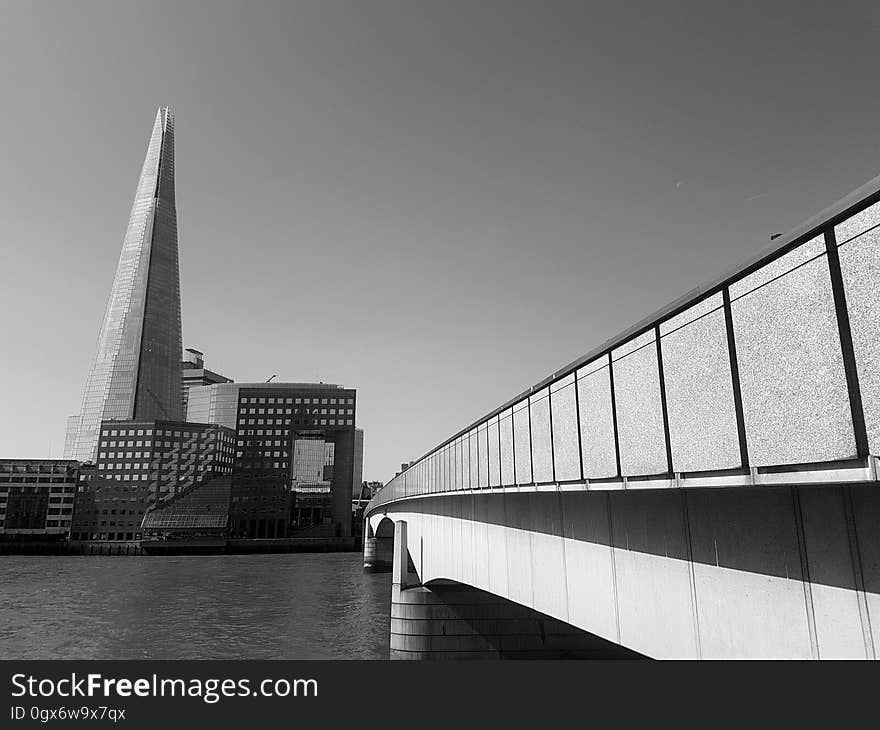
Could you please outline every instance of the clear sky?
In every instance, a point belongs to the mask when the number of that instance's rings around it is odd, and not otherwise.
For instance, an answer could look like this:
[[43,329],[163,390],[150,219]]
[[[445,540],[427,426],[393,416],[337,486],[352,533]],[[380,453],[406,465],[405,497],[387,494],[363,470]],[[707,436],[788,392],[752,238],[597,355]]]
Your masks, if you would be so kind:
[[414,459],[486,412],[656,309],[767,245],[771,233],[788,230],[880,172],[880,96],[877,92],[880,4],[839,2],[601,3],[352,0],[348,2],[11,2],[0,1],[0,457],[61,457],[66,415],[77,413],[157,106],[169,103],[176,114],[176,164],[184,345],[205,351],[208,367],[238,380],[321,380],[358,388],[358,423],[366,430],[364,479],[388,480],[402,461]]

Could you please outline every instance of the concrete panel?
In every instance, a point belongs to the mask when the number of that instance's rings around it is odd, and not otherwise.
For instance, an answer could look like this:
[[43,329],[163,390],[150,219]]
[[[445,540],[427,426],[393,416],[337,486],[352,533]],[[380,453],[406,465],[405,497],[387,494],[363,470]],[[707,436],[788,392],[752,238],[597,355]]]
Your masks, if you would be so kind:
[[462,548],[462,556],[460,568],[461,581],[469,585],[473,585],[475,578],[474,549],[474,524],[471,497],[462,495],[459,499],[459,505],[462,521],[459,536]]
[[819,488],[803,488],[799,490],[818,647],[819,658],[867,658],[851,553],[844,504],[845,506],[844,488],[823,487]]
[[533,591],[530,528],[531,524],[529,494],[504,494],[505,517],[504,528],[507,544],[507,560],[508,592],[507,597],[516,602],[529,607],[533,607]]
[[661,342],[672,454],[674,471],[683,472],[740,467],[740,453],[725,320],[720,293],[685,311],[661,328]]
[[532,483],[531,460],[531,449],[528,400],[513,406],[514,446],[515,470],[516,483],[521,485]]
[[[486,590],[490,590],[490,557],[489,534],[489,497],[485,495],[472,495],[474,520],[473,530],[474,552],[474,586]],[[506,557],[501,558],[492,568],[506,571]],[[493,552],[497,557],[497,551]]]
[[614,573],[612,565],[606,493],[562,492],[561,496],[569,619],[573,625],[613,641],[617,641],[617,621],[614,594]]
[[723,658],[810,659],[811,653],[803,586],[800,582],[772,576],[744,572],[696,563],[694,567],[702,655],[704,659]]
[[551,414],[555,476],[557,482],[581,479],[581,460],[579,445],[576,392],[574,374],[570,374],[550,387]]
[[459,462],[460,476],[459,482],[462,489],[469,489],[469,445],[467,435],[463,435],[460,440],[460,455],[461,457]]
[[455,467],[453,446],[450,443],[445,449],[445,481],[446,491],[454,491],[455,487],[453,474]]
[[866,596],[868,615],[875,656],[880,656],[880,490],[876,485],[852,487],[852,498],[855,526],[862,574]]
[[616,476],[617,472],[610,380],[610,370],[607,364],[592,370],[590,364],[577,372],[577,393],[580,413],[581,441],[584,476],[588,479]]
[[469,585],[475,585],[476,579],[476,555],[478,548],[476,541],[476,530],[474,497],[469,495],[461,495],[461,500],[463,517],[465,521],[462,527],[462,552],[463,556],[462,565],[462,581]]
[[533,478],[536,483],[545,483],[553,481],[552,445],[551,440],[549,388],[545,388],[529,398],[530,408],[532,448],[532,462]]
[[478,444],[478,484],[480,488],[487,488],[489,485],[489,460],[487,430],[487,424],[484,422],[478,426],[477,430]]
[[732,300],[737,299],[791,272],[824,254],[825,250],[824,236],[820,235],[804,243],[782,256],[766,264],[752,273],[729,285],[729,292]]
[[861,212],[851,217],[835,227],[835,236],[839,246],[870,230],[880,226],[880,203],[876,203]]
[[761,275],[761,286],[731,301],[750,463],[755,466],[810,462],[847,458],[856,455],[848,397],[826,256],[821,255],[778,278],[763,282],[768,277]]
[[534,602],[533,607],[544,614],[566,621],[568,620],[568,605],[566,567],[561,510],[558,495],[543,493],[528,494],[531,519],[530,524],[531,560]]
[[500,470],[501,466],[500,457],[499,426],[498,417],[494,416],[489,422],[487,437],[488,445],[489,487],[497,487],[501,485],[501,481]]
[[790,488],[744,488],[727,491],[697,491],[686,493],[694,568],[701,643],[704,657],[741,657],[810,658],[811,647],[794,507]]
[[[838,250],[847,304],[870,452],[874,454],[880,454],[880,298],[877,287],[880,276],[880,228],[873,228],[840,246]],[[845,234],[837,226],[838,239]],[[875,205],[871,210],[876,216],[880,216]]]
[[502,485],[507,486],[515,484],[514,460],[513,421],[512,411],[509,409],[502,414],[499,421],[500,441],[501,469],[501,481]]
[[[659,382],[659,375],[655,339],[653,329],[612,353],[614,385],[621,467],[622,473],[628,476],[663,473],[667,471],[666,449]],[[617,358],[617,352],[627,352],[621,357]]]
[[680,495],[675,492],[611,492],[612,534],[619,614],[620,642],[656,658],[693,658],[697,656],[697,649],[691,584]]
[[505,522],[505,501],[509,495],[499,494],[500,495],[485,496],[489,521],[487,529],[487,542],[489,571],[488,582],[488,591],[500,596],[509,596],[509,588],[508,573],[510,568],[509,563]]
[[468,433],[469,441],[469,488],[474,489],[478,488],[479,482],[479,468],[478,449],[477,430],[473,429]]

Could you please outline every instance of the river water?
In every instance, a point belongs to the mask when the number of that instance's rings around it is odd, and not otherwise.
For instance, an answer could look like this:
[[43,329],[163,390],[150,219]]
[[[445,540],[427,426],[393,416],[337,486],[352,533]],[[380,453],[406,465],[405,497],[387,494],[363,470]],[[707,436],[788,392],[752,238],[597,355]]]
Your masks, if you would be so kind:
[[292,554],[270,555],[168,557],[32,556],[0,556],[0,659],[388,659],[389,647],[390,574],[364,574],[361,553]]

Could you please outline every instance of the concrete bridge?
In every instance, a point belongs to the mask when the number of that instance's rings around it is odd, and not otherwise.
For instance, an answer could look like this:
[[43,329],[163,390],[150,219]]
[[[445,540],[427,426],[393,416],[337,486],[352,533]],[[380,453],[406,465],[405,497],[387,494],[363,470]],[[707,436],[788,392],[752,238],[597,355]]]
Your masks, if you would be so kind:
[[391,657],[426,658],[645,656],[660,658],[876,658],[880,643],[880,228],[880,176],[784,236],[752,260],[697,289],[575,361],[449,438],[392,480],[372,499],[365,512],[365,568],[393,570]]

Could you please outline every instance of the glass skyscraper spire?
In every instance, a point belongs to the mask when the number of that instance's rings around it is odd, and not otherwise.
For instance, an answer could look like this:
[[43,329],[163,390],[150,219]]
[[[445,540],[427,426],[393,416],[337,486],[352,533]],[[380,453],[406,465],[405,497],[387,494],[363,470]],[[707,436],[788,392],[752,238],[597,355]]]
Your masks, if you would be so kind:
[[162,106],[158,111],[142,169],[120,257],[84,393],[81,412],[68,420],[64,457],[85,461],[95,459],[101,421],[110,419],[149,420],[183,420],[181,396],[181,360],[182,352],[179,275],[174,163],[174,123],[172,109]]

